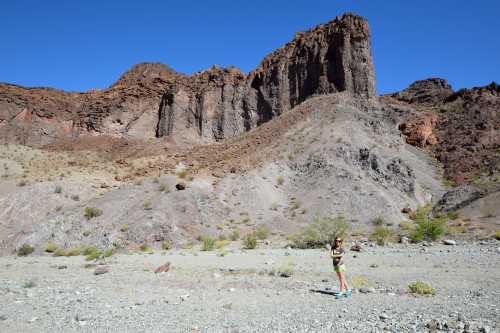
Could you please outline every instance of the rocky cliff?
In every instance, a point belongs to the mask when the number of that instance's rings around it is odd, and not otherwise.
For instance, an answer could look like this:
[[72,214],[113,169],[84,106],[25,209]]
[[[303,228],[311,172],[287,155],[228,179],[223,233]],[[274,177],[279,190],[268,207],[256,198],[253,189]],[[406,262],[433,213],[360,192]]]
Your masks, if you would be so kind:
[[390,103],[396,101],[407,105],[414,109],[405,115],[399,127],[406,136],[408,143],[422,147],[427,147],[445,167],[445,176],[457,183],[467,183],[483,175],[493,177],[500,172],[500,87],[495,82],[487,86],[461,90],[454,92],[445,80],[436,78],[414,82],[409,88],[402,91],[385,97]]
[[296,34],[295,39],[265,58],[257,69],[247,75],[236,68],[221,68],[217,67],[189,76],[178,73],[164,65],[156,63],[147,63],[136,65],[108,89],[91,91],[84,93],[71,93],[45,88],[28,88],[0,83],[0,142],[13,142],[32,145],[41,145],[65,138],[75,138],[87,135],[104,135],[129,138],[159,138],[178,143],[209,143],[240,134],[267,121],[315,95],[339,92],[346,92],[356,97],[371,98],[375,96],[375,77],[371,51],[371,38],[369,26],[366,20],[353,14],[346,14],[306,32]]

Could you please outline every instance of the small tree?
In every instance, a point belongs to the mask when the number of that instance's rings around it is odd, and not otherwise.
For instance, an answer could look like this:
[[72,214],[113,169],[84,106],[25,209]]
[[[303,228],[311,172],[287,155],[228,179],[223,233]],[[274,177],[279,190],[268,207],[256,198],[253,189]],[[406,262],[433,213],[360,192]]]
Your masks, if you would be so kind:
[[292,242],[292,246],[298,248],[319,248],[323,247],[327,244],[332,244],[336,237],[344,238],[347,234],[350,228],[349,224],[346,222],[344,217],[340,216],[334,218],[330,217],[316,217],[314,221],[309,225],[290,237]]

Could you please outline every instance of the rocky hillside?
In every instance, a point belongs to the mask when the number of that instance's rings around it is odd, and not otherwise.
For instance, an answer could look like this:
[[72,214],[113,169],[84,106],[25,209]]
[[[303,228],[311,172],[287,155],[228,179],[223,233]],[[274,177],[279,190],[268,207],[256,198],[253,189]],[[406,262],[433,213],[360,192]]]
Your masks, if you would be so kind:
[[178,73],[163,65],[152,63],[136,65],[108,89],[91,91],[84,93],[71,93],[45,88],[28,88],[0,83],[0,142],[42,145],[61,139],[100,135],[115,137],[147,139],[157,137],[175,143],[209,143],[237,135],[257,126],[290,109],[314,95],[341,92],[347,92],[355,96],[370,98],[375,96],[375,78],[371,52],[371,37],[368,22],[359,16],[348,14],[306,32],[297,34],[295,39],[264,59],[257,69],[247,75],[236,68],[213,68],[188,76]]
[[489,182],[500,184],[500,117],[500,88],[495,82],[487,86],[460,90],[455,92],[444,79],[429,79],[416,82],[403,91],[381,98],[394,109],[398,110],[402,117],[400,128],[409,144],[427,148],[444,165],[446,177],[455,183],[460,184],[473,182],[479,178],[488,178]]

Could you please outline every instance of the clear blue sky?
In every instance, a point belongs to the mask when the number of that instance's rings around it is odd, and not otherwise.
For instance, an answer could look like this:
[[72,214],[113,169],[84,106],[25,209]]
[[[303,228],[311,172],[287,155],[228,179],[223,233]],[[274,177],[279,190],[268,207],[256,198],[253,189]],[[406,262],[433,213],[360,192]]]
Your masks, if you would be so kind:
[[214,64],[225,66],[234,65],[247,72],[255,68],[264,56],[293,38],[295,32],[308,29],[348,11],[365,16],[371,24],[373,36],[373,48],[379,94],[402,89],[415,80],[438,76],[448,79],[454,88],[477,86],[500,80],[500,0],[425,0],[413,1],[391,0],[361,0],[355,1],[329,0],[303,1],[285,0],[157,1],[92,0],[4,0],[0,5],[0,81],[29,86],[47,86],[76,91],[107,87],[136,62],[157,61],[168,65],[181,72],[190,73],[207,68]]

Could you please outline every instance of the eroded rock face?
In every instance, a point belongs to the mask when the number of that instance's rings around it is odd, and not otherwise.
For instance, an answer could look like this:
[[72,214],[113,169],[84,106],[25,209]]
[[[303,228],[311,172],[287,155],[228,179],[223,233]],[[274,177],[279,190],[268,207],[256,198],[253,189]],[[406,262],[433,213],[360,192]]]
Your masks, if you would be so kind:
[[430,79],[416,81],[403,91],[392,94],[392,96],[400,100],[411,103],[434,103],[443,102],[447,97],[451,96],[454,92],[450,84],[446,80],[439,78],[428,78]]
[[366,20],[353,14],[348,14],[306,32],[297,34],[294,40],[265,58],[256,70],[247,75],[236,68],[221,68],[217,67],[189,76],[177,73],[166,66],[156,63],[137,64],[108,89],[90,91],[86,93],[70,93],[44,88],[31,89],[5,84],[0,84],[0,142],[13,142],[34,145],[46,144],[62,138],[75,138],[84,135],[108,135],[114,137],[137,138],[160,138],[178,143],[207,143],[238,135],[275,117],[314,95],[343,92],[362,98],[375,98],[375,77],[371,51],[371,38],[369,26]]
[[[500,172],[500,158],[498,151],[500,143],[500,87],[495,83],[482,87],[461,90],[450,94],[444,80],[433,79],[420,81],[402,92],[390,95],[403,103],[411,103],[412,111],[405,112],[399,126],[405,136],[408,143],[422,147],[429,146],[429,148],[436,157],[445,167],[445,176],[459,184],[466,183],[483,174],[492,176]],[[434,94],[416,94],[408,100],[408,92],[417,87],[440,87],[444,89],[422,90],[438,92]]]

